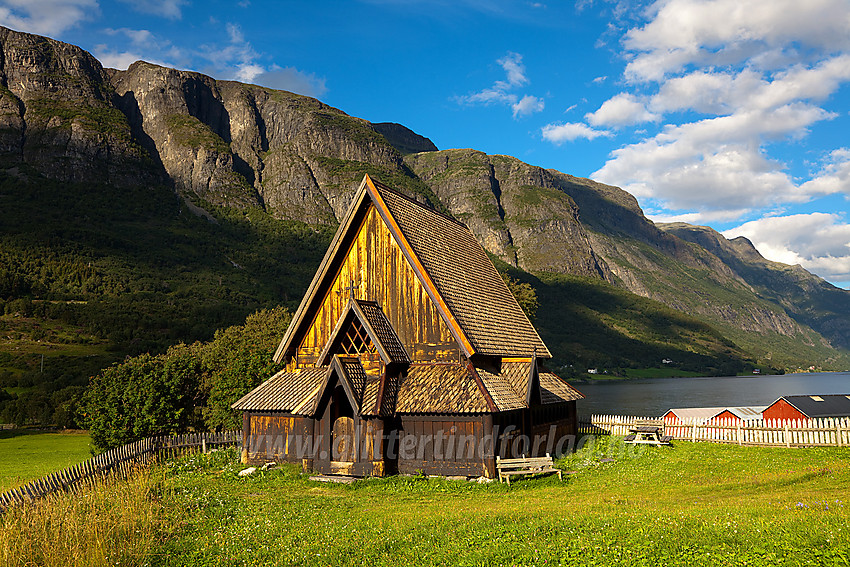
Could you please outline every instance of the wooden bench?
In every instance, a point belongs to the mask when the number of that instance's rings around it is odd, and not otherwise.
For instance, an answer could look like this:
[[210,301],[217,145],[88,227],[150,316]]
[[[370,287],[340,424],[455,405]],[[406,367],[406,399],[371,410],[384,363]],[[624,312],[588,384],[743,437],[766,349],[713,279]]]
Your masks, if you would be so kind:
[[525,457],[513,459],[503,459],[497,456],[496,462],[500,483],[505,479],[510,486],[510,477],[514,475],[543,474],[541,473],[556,473],[562,481],[562,471],[554,467],[552,457],[547,453],[545,457]]

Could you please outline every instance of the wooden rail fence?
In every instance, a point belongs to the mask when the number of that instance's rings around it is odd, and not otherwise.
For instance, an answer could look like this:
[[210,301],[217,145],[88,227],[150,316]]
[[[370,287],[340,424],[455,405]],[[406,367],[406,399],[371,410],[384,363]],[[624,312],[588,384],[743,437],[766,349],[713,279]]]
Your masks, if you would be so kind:
[[132,473],[135,468],[148,464],[158,458],[167,458],[198,451],[205,452],[209,449],[216,447],[241,444],[242,430],[232,430],[220,432],[183,434],[167,437],[151,437],[112,449],[73,466],[30,482],[22,486],[0,494],[0,513],[12,505],[28,502],[59,491],[73,490],[81,486],[90,485],[112,474],[123,478]]
[[664,427],[664,435],[670,435],[677,440],[700,441],[758,446],[808,447],[812,446],[850,446],[850,417],[799,420],[750,420],[744,421],[731,418],[717,418],[706,421],[692,420],[688,422],[682,422],[677,419],[665,421],[661,418],[609,415],[593,415],[588,418],[579,418],[579,433],[591,434],[627,435],[631,427],[638,423],[654,423]]

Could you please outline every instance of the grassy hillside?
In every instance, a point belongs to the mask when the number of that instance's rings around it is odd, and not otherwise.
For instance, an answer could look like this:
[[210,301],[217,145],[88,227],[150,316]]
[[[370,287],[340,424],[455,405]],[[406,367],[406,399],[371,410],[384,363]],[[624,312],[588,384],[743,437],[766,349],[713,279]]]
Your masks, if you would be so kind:
[[[850,367],[850,351],[832,348],[826,340],[802,321],[793,320],[773,297],[753,292],[749,285],[704,265],[690,265],[678,261],[640,240],[623,236],[609,238],[613,244],[610,257],[624,268],[639,276],[643,294],[675,307],[677,312],[686,313],[705,321],[725,337],[747,352],[762,366],[784,369],[788,371],[804,370],[813,365],[819,370],[842,370]],[[695,256],[707,255],[705,251],[689,243]]]
[[[731,375],[750,371],[758,364],[755,359],[712,327],[680,312],[594,278],[557,274],[529,274],[516,270],[496,260],[500,269],[535,289],[540,305],[533,322],[555,358],[550,364],[564,377],[580,377],[589,367],[624,376],[633,375],[635,369],[663,368],[680,376],[695,373],[701,375]],[[672,360],[670,364],[661,363],[665,359]]]
[[275,220],[258,209],[235,210],[209,208],[211,220],[195,214],[165,186],[118,190],[111,186],[57,183],[17,169],[0,173],[0,315],[0,372],[0,422],[55,422],[69,426],[74,420],[68,405],[99,369],[128,355],[162,352],[175,343],[209,339],[217,329],[243,322],[250,312],[280,304],[296,307],[330,239],[329,231],[317,231],[299,223]]
[[586,447],[558,464],[573,472],[562,483],[555,477],[518,480],[511,486],[408,477],[361,481],[349,486],[310,482],[289,465],[240,479],[236,450],[184,458],[130,482],[110,485],[85,498],[66,495],[48,506],[38,505],[31,511],[13,510],[0,519],[0,554],[10,566],[24,564],[26,557],[41,565],[68,565],[85,558],[88,565],[446,565],[668,565],[703,566],[846,565],[850,556],[850,503],[845,501],[850,485],[850,457],[844,449],[755,448],[678,442],[671,448],[628,449],[616,438]]

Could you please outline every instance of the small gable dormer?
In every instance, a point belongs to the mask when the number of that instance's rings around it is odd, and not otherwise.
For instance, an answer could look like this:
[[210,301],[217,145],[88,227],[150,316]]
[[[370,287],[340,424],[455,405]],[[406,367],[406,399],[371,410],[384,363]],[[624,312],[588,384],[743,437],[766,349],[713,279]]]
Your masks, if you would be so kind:
[[331,357],[338,354],[358,358],[367,371],[382,373],[385,367],[400,367],[409,364],[411,360],[392,325],[377,302],[358,300],[351,297],[315,362],[318,367],[328,365]]

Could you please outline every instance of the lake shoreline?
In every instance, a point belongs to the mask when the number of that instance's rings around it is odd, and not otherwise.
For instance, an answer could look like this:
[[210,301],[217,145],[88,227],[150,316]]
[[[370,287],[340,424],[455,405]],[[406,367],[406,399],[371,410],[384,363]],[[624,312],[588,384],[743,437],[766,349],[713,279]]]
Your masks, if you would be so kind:
[[673,408],[700,407],[768,406],[781,396],[795,395],[850,394],[850,372],[822,372],[818,373],[791,373],[787,374],[702,377],[670,377],[625,379],[605,379],[582,382],[575,380],[568,381],[587,397],[578,401],[578,414],[608,414],[658,416]]

